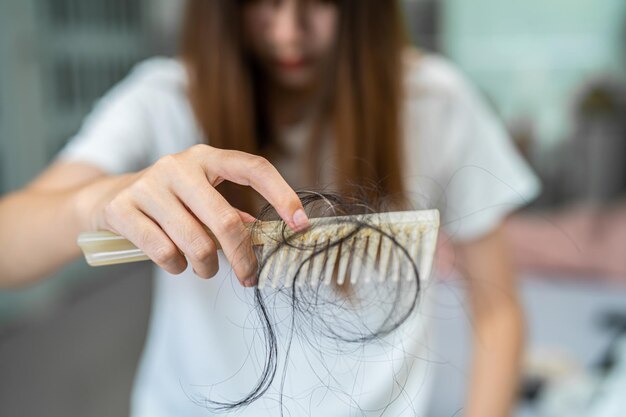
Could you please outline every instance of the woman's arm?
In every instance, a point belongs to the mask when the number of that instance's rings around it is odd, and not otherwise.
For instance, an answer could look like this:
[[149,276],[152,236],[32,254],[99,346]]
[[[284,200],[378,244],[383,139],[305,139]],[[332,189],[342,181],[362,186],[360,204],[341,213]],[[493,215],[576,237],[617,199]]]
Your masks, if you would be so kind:
[[87,229],[77,207],[77,195],[89,184],[103,179],[104,173],[93,165],[78,163],[56,163],[49,168],[24,189],[9,194],[0,199],[0,281],[0,287],[12,287],[30,284],[43,277],[50,274],[79,255],[80,251],[76,243],[78,233]]
[[216,274],[218,265],[216,245],[203,226],[209,227],[218,240],[236,275],[245,286],[253,286],[256,269],[256,261],[249,236],[243,224],[250,216],[235,209],[213,188],[225,180],[252,187],[265,198],[292,229],[299,230],[308,226],[308,220],[298,197],[272,165],[263,158],[241,152],[217,149],[206,145],[196,145],[180,153],[166,156],[140,172],[107,177],[95,168],[87,165],[63,163],[50,168],[29,186],[0,200],[0,287],[25,285],[45,276],[80,254],[75,241],[80,232],[91,230],[110,230],[126,237],[162,268],[173,274],[182,273],[190,262],[198,276],[207,278]]
[[473,318],[474,339],[473,350],[472,370],[465,417],[502,417],[510,415],[514,404],[518,387],[520,362],[523,350],[524,336],[524,318],[516,287],[515,275],[510,256],[504,237],[503,228],[499,227],[496,231],[476,241],[457,245],[456,249],[459,256],[459,269],[469,280],[469,296]]

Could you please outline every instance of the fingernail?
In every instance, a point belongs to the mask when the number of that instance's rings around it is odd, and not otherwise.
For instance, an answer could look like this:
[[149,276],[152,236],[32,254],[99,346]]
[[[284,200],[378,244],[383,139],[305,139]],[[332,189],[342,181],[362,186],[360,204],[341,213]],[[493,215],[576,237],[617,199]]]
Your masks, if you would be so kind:
[[303,230],[309,227],[310,225],[309,220],[306,214],[303,209],[298,209],[293,215],[293,222],[297,231]]
[[252,277],[247,279],[244,281],[244,286],[247,287],[253,287],[255,284],[255,279],[256,278]]

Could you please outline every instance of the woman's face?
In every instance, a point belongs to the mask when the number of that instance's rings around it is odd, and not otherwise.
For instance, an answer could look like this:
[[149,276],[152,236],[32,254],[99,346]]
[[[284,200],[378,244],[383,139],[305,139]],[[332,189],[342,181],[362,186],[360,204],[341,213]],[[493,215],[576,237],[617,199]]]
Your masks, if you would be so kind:
[[266,74],[275,82],[288,89],[305,89],[315,84],[332,50],[336,35],[338,23],[338,9],[335,1],[327,0],[247,0],[243,7],[243,19],[246,43]]

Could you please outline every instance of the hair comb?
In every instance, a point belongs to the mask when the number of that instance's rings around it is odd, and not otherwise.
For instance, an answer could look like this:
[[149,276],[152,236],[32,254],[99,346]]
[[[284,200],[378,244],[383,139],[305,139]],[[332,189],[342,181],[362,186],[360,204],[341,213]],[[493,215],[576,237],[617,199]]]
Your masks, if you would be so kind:
[[[259,259],[258,288],[268,285],[276,288],[283,279],[284,286],[299,285],[309,282],[313,285],[320,283],[329,284],[334,276],[339,286],[347,281],[354,284],[362,276],[365,283],[373,279],[399,281],[403,275],[412,280],[409,269],[411,262],[418,267],[420,281],[428,279],[432,268],[439,226],[439,212],[435,210],[410,211],[363,214],[356,215],[310,218],[310,227],[306,231],[297,233],[288,229],[283,221],[262,221],[246,224],[250,232],[253,246]],[[98,266],[150,260],[142,251],[124,237],[106,231],[81,233],[77,241],[89,265]]]

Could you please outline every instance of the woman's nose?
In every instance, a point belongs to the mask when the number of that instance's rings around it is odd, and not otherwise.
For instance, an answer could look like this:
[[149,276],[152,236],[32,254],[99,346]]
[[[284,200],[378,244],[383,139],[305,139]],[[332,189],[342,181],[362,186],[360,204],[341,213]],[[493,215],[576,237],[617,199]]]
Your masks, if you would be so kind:
[[301,39],[303,31],[302,18],[298,0],[288,0],[287,1],[283,1],[276,5],[273,23],[273,37],[277,46],[284,47],[294,46],[298,44]]

